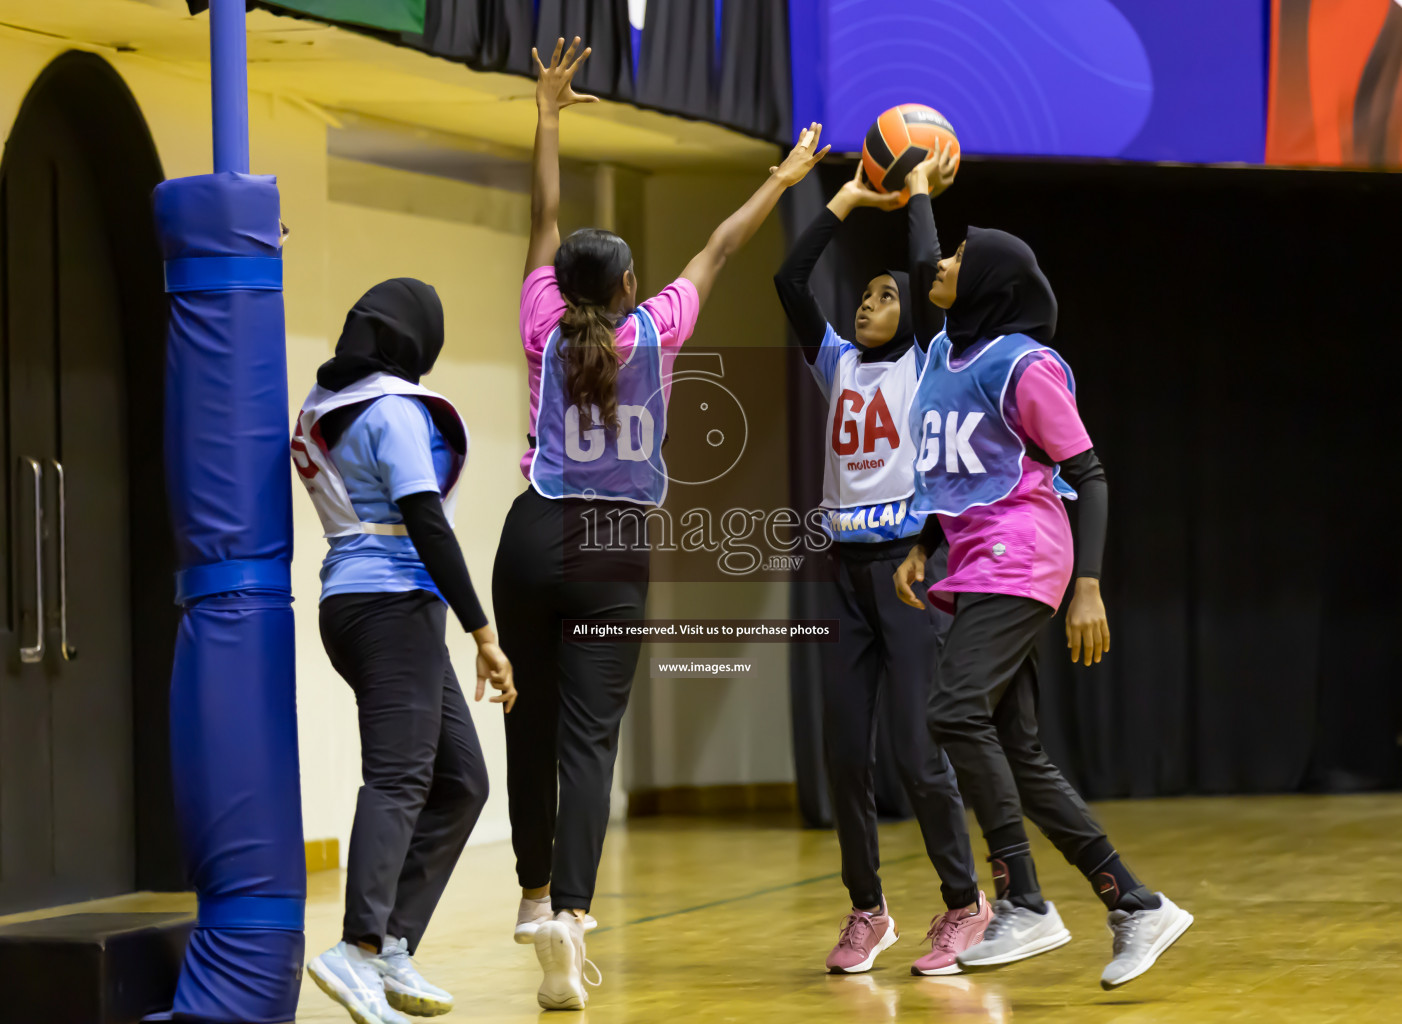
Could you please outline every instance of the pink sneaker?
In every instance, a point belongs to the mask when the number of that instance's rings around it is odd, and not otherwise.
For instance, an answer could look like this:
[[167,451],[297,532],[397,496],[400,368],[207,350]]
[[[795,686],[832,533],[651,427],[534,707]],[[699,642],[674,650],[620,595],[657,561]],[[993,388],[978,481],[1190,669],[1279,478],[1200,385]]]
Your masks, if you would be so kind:
[[896,942],[898,938],[896,924],[889,914],[883,897],[881,910],[877,914],[854,909],[844,919],[837,944],[827,957],[826,966],[830,973],[860,974],[871,969],[878,954]]
[[984,895],[980,890],[977,913],[971,916],[962,908],[949,911],[933,920],[925,938],[931,945],[931,950],[912,965],[911,974],[929,976],[958,974],[962,972],[957,960],[957,954],[981,941],[985,931],[993,919],[993,915]]

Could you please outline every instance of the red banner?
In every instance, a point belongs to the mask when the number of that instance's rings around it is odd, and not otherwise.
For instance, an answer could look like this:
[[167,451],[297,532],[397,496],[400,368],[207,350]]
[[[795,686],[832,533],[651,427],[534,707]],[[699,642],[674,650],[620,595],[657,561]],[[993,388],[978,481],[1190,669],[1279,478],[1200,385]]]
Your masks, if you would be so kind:
[[1385,168],[1402,167],[1402,3],[1397,0],[1273,0],[1272,37],[1266,153],[1267,164],[1322,165]]

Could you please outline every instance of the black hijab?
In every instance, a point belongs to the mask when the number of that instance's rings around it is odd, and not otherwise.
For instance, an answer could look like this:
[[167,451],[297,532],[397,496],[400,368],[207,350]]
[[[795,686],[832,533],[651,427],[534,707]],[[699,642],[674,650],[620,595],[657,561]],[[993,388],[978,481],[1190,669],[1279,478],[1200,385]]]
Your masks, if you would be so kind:
[[1049,343],[1054,335],[1057,317],[1056,299],[1029,246],[1019,238],[999,230],[970,227],[959,272],[955,302],[946,313],[946,330],[956,355],[977,341],[1020,332],[1042,343]]
[[375,372],[386,372],[415,384],[432,369],[444,343],[444,316],[441,302],[434,288],[417,279],[397,278],[376,285],[357,301],[348,314],[333,357],[318,369],[317,382],[330,391],[338,391]]
[[869,281],[884,274],[893,278],[899,295],[900,317],[895,333],[889,341],[869,348],[859,348],[859,360],[864,363],[894,361],[914,344],[914,332],[909,275],[903,271],[883,269],[869,277]]

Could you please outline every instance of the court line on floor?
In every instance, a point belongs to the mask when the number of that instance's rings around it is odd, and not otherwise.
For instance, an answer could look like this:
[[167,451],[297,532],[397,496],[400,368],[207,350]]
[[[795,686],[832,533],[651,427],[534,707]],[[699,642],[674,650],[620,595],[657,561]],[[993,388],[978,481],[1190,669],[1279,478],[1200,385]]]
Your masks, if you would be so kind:
[[[693,906],[634,919],[618,925],[599,925],[592,934],[597,935],[605,932],[670,918],[743,901],[816,883],[840,878],[842,874],[838,871],[766,888]],[[890,865],[899,863],[924,856],[924,851],[886,859],[883,864]]]

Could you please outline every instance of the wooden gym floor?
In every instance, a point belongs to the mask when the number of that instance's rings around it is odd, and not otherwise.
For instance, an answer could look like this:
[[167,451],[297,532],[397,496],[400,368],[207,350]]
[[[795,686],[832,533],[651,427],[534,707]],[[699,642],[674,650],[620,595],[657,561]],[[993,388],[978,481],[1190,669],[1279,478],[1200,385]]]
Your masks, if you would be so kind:
[[[913,978],[908,970],[938,904],[938,885],[913,822],[882,827],[883,883],[902,937],[866,976],[828,976],[822,966],[847,907],[833,832],[799,830],[788,819],[642,819],[609,831],[594,909],[600,923],[587,948],[605,978],[582,1018],[592,1023],[933,1021],[1095,1024],[1199,1024],[1218,1021],[1308,1024],[1341,1021],[1402,1021],[1402,795],[1188,799],[1101,803],[1096,811],[1133,870],[1195,914],[1196,923],[1148,974],[1111,993],[1101,991],[1097,979],[1111,951],[1102,908],[1083,879],[1038,837],[1036,850],[1044,893],[1055,902],[1075,939],[1060,950],[990,973],[942,978]],[[534,1000],[540,976],[532,948],[510,941],[517,900],[509,843],[467,849],[417,957],[426,977],[456,993],[459,1008],[443,1020],[482,1024],[571,1019],[569,1013],[542,1014]],[[313,874],[307,928],[309,957],[339,938],[341,874]],[[350,1018],[307,980],[297,1021],[339,1023]]]
[[[952,1021],[962,1024],[1202,1024],[1219,1021],[1282,1024],[1402,1021],[1402,795],[1189,799],[1101,803],[1096,810],[1133,869],[1195,914],[1197,922],[1149,973],[1113,993],[1101,992],[1097,982],[1111,947],[1101,908],[1087,884],[1039,838],[1035,840],[1043,889],[1056,903],[1075,939],[1062,949],[988,974],[918,979],[908,973],[932,914],[939,910],[938,887],[913,822],[882,827],[883,882],[902,937],[866,976],[825,975],[822,964],[846,909],[833,833],[801,830],[785,818],[647,818],[609,830],[594,911],[600,922],[587,950],[605,976],[584,1015],[541,1014],[533,998],[540,979],[532,948],[510,941],[517,899],[509,843],[467,849],[417,959],[427,978],[455,992],[459,1008],[442,1020],[487,1024],[575,1020],[600,1024]],[[311,875],[306,948],[314,956],[339,938],[342,872]],[[297,1022],[342,1024],[350,1018],[306,979]],[[82,907],[119,910],[193,908],[190,896],[139,894]]]

